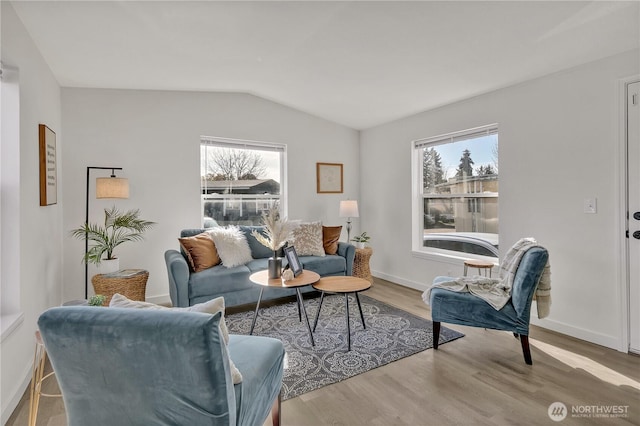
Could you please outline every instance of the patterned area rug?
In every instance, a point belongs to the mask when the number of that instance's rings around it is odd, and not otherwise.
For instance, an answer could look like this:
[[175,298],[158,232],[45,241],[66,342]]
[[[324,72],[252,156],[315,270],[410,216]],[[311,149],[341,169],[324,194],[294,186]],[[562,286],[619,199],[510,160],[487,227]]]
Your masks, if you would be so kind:
[[[292,302],[260,309],[253,334],[277,338],[283,342],[287,353],[283,383],[283,401],[330,384],[335,383],[433,347],[431,322],[361,294],[360,299],[367,329],[363,329],[355,298],[351,294],[349,303],[351,338],[351,351],[347,351],[347,343],[344,295],[327,295],[324,299],[321,313],[314,336],[316,346],[312,346],[305,322],[298,320],[297,302]],[[236,334],[249,334],[254,311],[247,311],[226,316],[229,332]],[[312,329],[319,302],[319,298],[305,299],[305,306]],[[465,335],[442,326],[440,334],[440,344],[460,338]]]

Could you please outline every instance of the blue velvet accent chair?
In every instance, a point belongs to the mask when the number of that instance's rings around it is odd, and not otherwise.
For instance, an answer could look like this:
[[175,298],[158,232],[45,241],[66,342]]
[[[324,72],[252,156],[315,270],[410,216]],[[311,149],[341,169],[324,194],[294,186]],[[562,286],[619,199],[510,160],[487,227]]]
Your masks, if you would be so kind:
[[[485,301],[469,293],[461,293],[435,287],[430,293],[430,303],[432,315],[433,329],[434,349],[438,349],[438,342],[441,322],[491,329],[510,331],[520,340],[526,364],[532,365],[528,336],[531,304],[534,293],[548,259],[548,253],[546,249],[539,247],[531,247],[523,256],[516,272],[511,292],[511,298],[501,310],[496,310]],[[433,283],[448,281],[451,277],[436,277]]]
[[[74,306],[50,308],[39,317],[38,326],[62,393],[66,410],[68,425],[138,425],[142,426],[157,425],[242,425],[261,426],[271,411],[274,425],[280,423],[280,391],[282,386],[284,347],[279,340],[266,337],[231,335],[227,346],[219,329],[221,315],[190,312]],[[231,378],[229,357],[243,375],[242,383],[234,385]]]

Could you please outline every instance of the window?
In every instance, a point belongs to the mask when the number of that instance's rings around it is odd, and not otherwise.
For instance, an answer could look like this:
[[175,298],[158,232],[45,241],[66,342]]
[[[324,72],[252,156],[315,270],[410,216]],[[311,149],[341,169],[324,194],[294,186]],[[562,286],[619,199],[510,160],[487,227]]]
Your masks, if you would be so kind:
[[439,253],[442,249],[454,254],[474,255],[498,257],[498,183],[498,129],[496,124],[454,133],[413,141],[414,166],[413,171],[415,186],[413,208],[416,217],[414,221],[415,251]]
[[0,179],[2,186],[0,193],[0,310],[0,342],[8,337],[25,320],[21,307],[20,267],[14,265],[20,265],[20,146],[20,97],[19,74],[17,69],[4,66],[0,63],[0,120],[2,124],[0,131],[0,138],[2,142],[0,149]]
[[243,225],[260,225],[262,221],[262,213],[274,206],[279,207],[282,214],[286,216],[286,205],[285,164],[286,146],[281,144],[201,137],[201,176],[202,222],[205,227],[230,224]]

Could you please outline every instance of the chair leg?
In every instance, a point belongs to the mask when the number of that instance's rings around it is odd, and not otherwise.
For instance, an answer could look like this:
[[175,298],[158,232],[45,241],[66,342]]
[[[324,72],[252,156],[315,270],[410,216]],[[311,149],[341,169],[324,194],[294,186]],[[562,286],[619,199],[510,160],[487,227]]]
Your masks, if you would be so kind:
[[281,398],[282,392],[280,391],[276,399],[273,404],[271,411],[272,417],[272,422],[273,426],[280,426],[281,424],[280,412],[281,406]]
[[439,322],[434,322],[436,321],[432,322],[433,326],[433,345],[434,349],[438,349],[439,338],[440,332],[440,327],[441,323]]
[[526,365],[532,365],[532,360],[530,351],[529,340],[527,335],[524,335],[520,334],[520,340],[522,348],[525,361]]

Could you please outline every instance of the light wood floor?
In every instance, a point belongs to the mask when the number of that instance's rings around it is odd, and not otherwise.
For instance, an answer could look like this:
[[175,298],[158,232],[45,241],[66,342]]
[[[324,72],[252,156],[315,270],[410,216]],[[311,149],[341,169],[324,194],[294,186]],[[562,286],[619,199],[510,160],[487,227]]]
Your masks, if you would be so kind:
[[[640,425],[640,357],[629,355],[535,327],[531,330],[530,339],[534,366],[527,366],[524,362],[519,342],[511,333],[444,324],[448,327],[465,333],[465,337],[443,345],[436,351],[431,349],[349,379],[284,402],[282,406],[282,425],[434,425],[438,426],[455,425]],[[375,285],[365,294],[430,320],[430,313],[419,292],[377,279]],[[37,425],[66,426],[63,403],[58,399],[42,398]],[[627,417],[620,418],[586,417],[572,417],[572,407],[584,410],[603,409],[613,406],[628,406]],[[28,416],[28,392],[6,425],[11,426],[26,425]],[[564,421],[557,423],[551,421],[546,412],[552,402],[562,402],[568,407],[569,415]]]

